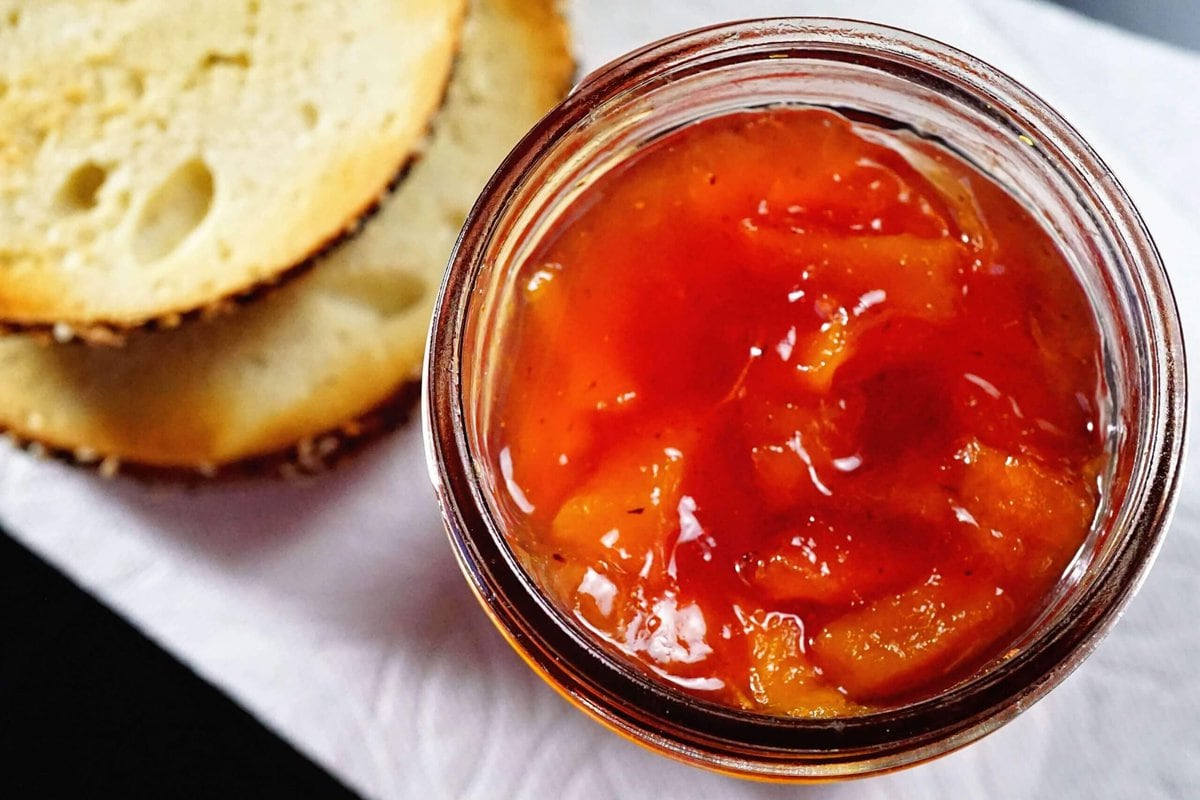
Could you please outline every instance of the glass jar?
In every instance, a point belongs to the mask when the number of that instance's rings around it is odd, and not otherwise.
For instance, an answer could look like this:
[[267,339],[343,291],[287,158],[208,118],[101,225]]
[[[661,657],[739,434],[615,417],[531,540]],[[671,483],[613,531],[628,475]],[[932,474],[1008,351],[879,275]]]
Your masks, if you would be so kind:
[[[1185,366],[1179,320],[1163,265],[1137,212],[1115,178],[1080,136],[1044,102],[1005,75],[961,51],[907,32],[861,22],[799,18],[752,21],[701,30],[652,44],[593,73],[524,138],[495,174],[464,225],[434,316],[425,369],[424,413],[430,470],[457,559],[486,611],[527,663],[577,706],[619,733],[668,755],[722,772],[779,779],[814,780],[884,772],[939,756],[993,731],[1046,693],[1084,660],[1135,592],[1155,556],[1173,506],[1181,467],[1185,421]],[[489,365],[505,357],[499,348],[516,270],[552,221],[600,175],[667,131],[703,118],[776,103],[828,107],[854,118],[914,131],[955,151],[1021,200],[1056,240],[1086,289],[1101,331],[1109,466],[1094,527],[1038,621],[994,661],[940,695],[906,706],[853,717],[817,720],[772,717],[706,703],[659,682],[603,647],[540,591],[506,541],[497,476],[486,466],[487,392]]]

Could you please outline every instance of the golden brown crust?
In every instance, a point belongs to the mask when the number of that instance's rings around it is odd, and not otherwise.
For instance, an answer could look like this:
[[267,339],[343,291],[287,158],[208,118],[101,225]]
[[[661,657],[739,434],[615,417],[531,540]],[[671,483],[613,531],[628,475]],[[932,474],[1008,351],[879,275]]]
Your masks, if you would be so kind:
[[400,428],[412,417],[418,406],[420,383],[410,382],[400,387],[394,394],[359,417],[301,440],[287,447],[257,456],[223,464],[198,464],[191,467],[155,465],[123,460],[118,456],[101,454],[83,447],[69,448],[22,436],[12,430],[0,428],[0,436],[10,444],[36,458],[56,460],[71,466],[93,471],[103,478],[129,477],[144,483],[182,485],[209,484],[254,479],[284,480],[301,482],[320,476],[353,458],[369,445]]

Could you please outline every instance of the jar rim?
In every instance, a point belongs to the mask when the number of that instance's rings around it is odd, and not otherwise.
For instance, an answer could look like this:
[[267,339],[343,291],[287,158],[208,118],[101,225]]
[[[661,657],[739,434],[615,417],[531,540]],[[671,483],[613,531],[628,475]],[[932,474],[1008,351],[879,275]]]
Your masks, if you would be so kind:
[[[1143,581],[1158,550],[1177,496],[1186,436],[1186,364],[1178,314],[1163,263],[1138,212],[1114,176],[1083,138],[1043,100],[1002,72],[955,47],[897,28],[840,18],[784,17],[714,25],[651,43],[596,70],[527,134],[493,175],[468,217],[450,261],[433,316],[424,367],[423,424],[429,469],[456,558],[484,608],[518,653],[557,690],[592,716],[622,734],[677,758],[724,771],[801,779],[882,772],[922,761],[966,744],[1000,726],[1058,684],[1091,652]],[[1145,458],[1121,505],[1126,514],[1118,545],[1105,570],[1074,603],[1079,613],[1057,621],[1006,662],[930,698],[897,708],[832,719],[797,719],[729,709],[668,689],[563,627],[560,616],[517,561],[483,494],[465,427],[462,366],[465,329],[484,255],[511,200],[548,150],[571,130],[587,123],[595,107],[618,92],[629,92],[692,60],[721,58],[763,58],[882,59],[917,80],[938,82],[939,90],[984,104],[999,120],[1035,140],[1072,180],[1092,192],[1105,214],[1103,233],[1113,237],[1149,320],[1147,367],[1156,390],[1147,400]]]

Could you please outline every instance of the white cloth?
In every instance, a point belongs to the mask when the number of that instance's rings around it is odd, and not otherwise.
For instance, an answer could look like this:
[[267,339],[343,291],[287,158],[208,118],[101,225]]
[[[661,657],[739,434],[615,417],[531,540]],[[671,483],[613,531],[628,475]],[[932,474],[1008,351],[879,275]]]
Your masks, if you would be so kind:
[[[0,520],[21,540],[62,569],[324,766],[370,798],[722,798],[726,797],[943,798],[979,797],[1180,798],[1200,796],[1200,477],[1188,472],[1178,514],[1157,566],[1113,634],[1065,684],[1000,732],[940,761],[885,778],[805,789],[736,782],[647,753],[586,719],[542,684],[507,647],[476,605],[453,562],[436,514],[416,426],[410,426],[344,469],[309,487],[262,485],[181,492],[114,483],[0,448]],[[1143,211],[1171,270],[1186,324],[1200,331],[1200,239],[1191,220],[1200,215],[1200,157],[1194,143],[1200,123],[1200,59],[1026,0],[928,2],[753,0],[576,0],[571,8],[584,69],[661,35],[725,19],[790,14],[852,16],[897,24],[960,46],[1010,72],[1060,108],[1109,161]]]

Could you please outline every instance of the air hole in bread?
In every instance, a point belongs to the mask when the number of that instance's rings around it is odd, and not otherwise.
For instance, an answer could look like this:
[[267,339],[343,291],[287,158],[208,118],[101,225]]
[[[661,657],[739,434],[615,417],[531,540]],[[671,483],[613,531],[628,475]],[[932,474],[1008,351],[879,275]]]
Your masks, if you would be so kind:
[[6,22],[9,28],[15,29],[19,26],[22,18],[21,12],[19,9],[15,9],[8,12],[6,16]]
[[310,102],[305,102],[300,105],[299,112],[304,125],[310,130],[315,129],[319,123],[320,119],[320,112],[316,105]]
[[80,212],[90,210],[96,206],[98,193],[108,178],[108,170],[94,162],[89,161],[77,166],[66,178],[56,195],[58,208],[67,212]]
[[131,70],[127,74],[127,87],[134,100],[139,100],[144,96],[145,90],[145,79],[144,74],[139,71]]
[[430,290],[426,280],[419,275],[401,268],[394,268],[360,272],[339,277],[338,284],[333,290],[336,296],[373,310],[385,318],[397,316],[419,305]]
[[164,257],[176,249],[206,218],[212,205],[214,193],[214,180],[212,172],[203,159],[195,158],[184,163],[167,177],[150,196],[143,206],[140,217],[133,232],[132,247],[135,257],[142,263],[151,263]]
[[231,53],[209,52],[202,61],[200,65],[203,70],[210,70],[222,67],[229,67],[244,70],[249,69],[252,62],[248,53],[243,50]]

